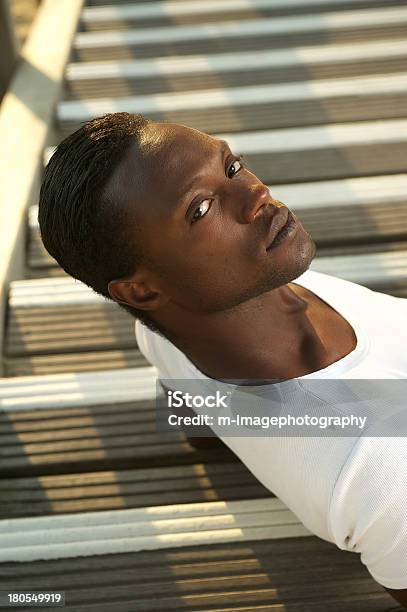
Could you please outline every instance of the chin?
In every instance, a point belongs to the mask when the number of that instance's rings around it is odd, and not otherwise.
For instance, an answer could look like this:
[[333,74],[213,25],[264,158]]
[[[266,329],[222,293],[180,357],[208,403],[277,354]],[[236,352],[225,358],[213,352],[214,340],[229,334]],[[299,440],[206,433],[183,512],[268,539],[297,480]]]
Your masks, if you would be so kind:
[[296,278],[308,270],[312,262],[315,257],[317,249],[316,245],[314,241],[308,232],[304,232],[306,240],[303,241],[296,249],[296,253],[294,253],[294,258],[295,266],[294,266],[297,270]]

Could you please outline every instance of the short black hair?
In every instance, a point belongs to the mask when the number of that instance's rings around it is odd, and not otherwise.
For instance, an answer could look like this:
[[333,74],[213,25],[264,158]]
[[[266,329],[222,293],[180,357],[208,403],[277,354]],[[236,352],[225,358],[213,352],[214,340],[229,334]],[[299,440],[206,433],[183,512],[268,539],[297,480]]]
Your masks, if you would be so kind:
[[[155,332],[165,337],[165,330],[152,320],[147,312],[112,300],[108,290],[108,283],[112,280],[132,275],[143,260],[142,250],[135,244],[134,224],[129,223],[126,210],[120,204],[119,194],[114,198],[106,193],[106,184],[134,141],[140,142],[143,130],[151,121],[141,115],[122,112],[106,114],[87,122],[60,143],[47,164],[40,192],[38,220],[41,238],[46,250],[69,275],[81,281],[98,293],[116,303]],[[134,232],[130,239],[130,229]]]

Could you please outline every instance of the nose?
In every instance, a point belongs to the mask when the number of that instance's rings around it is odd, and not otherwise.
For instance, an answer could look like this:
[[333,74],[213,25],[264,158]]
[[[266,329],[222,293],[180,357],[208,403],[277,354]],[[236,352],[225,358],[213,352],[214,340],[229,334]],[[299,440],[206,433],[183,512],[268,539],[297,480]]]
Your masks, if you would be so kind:
[[273,199],[267,186],[261,183],[251,186],[247,194],[246,200],[244,204],[242,212],[245,223],[251,223],[261,211],[263,208],[271,203]]

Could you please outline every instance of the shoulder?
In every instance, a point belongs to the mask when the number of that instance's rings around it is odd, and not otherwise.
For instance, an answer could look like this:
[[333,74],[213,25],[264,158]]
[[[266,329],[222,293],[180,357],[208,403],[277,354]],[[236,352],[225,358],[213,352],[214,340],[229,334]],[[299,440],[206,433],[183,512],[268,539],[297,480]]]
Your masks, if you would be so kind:
[[173,344],[167,339],[161,335],[151,330],[139,320],[136,320],[135,327],[135,333],[138,346],[140,351],[151,364],[157,368],[160,378],[168,379],[177,378],[181,379],[190,376],[186,356]]
[[342,549],[360,553],[362,562],[376,581],[386,588],[401,589],[407,588],[407,446],[405,437],[372,436],[368,437],[363,436],[358,440],[344,464],[336,483],[331,500],[329,518],[330,531],[336,544]]

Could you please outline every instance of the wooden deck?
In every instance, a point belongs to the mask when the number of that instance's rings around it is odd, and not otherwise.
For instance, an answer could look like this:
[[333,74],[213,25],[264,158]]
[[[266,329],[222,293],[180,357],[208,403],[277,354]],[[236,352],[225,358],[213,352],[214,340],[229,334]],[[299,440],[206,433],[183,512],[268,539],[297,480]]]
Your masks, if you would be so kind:
[[[36,201],[27,214],[26,278],[10,283],[4,353],[5,375],[0,382],[0,590],[64,590],[69,612],[327,612],[395,612],[402,609],[371,577],[356,554],[346,553],[310,534],[282,502],[260,484],[227,446],[197,451],[180,431],[165,435],[156,431],[155,370],[139,352],[134,333],[135,320],[122,309],[69,278],[45,251],[39,238]],[[91,116],[118,110],[138,111],[154,119],[180,122],[227,139],[232,148],[243,152],[250,167],[301,220],[317,244],[317,255],[311,267],[396,296],[407,297],[407,42],[407,6],[403,0],[243,0],[118,1],[88,0],[73,44],[63,98],[55,112],[61,138]]]

